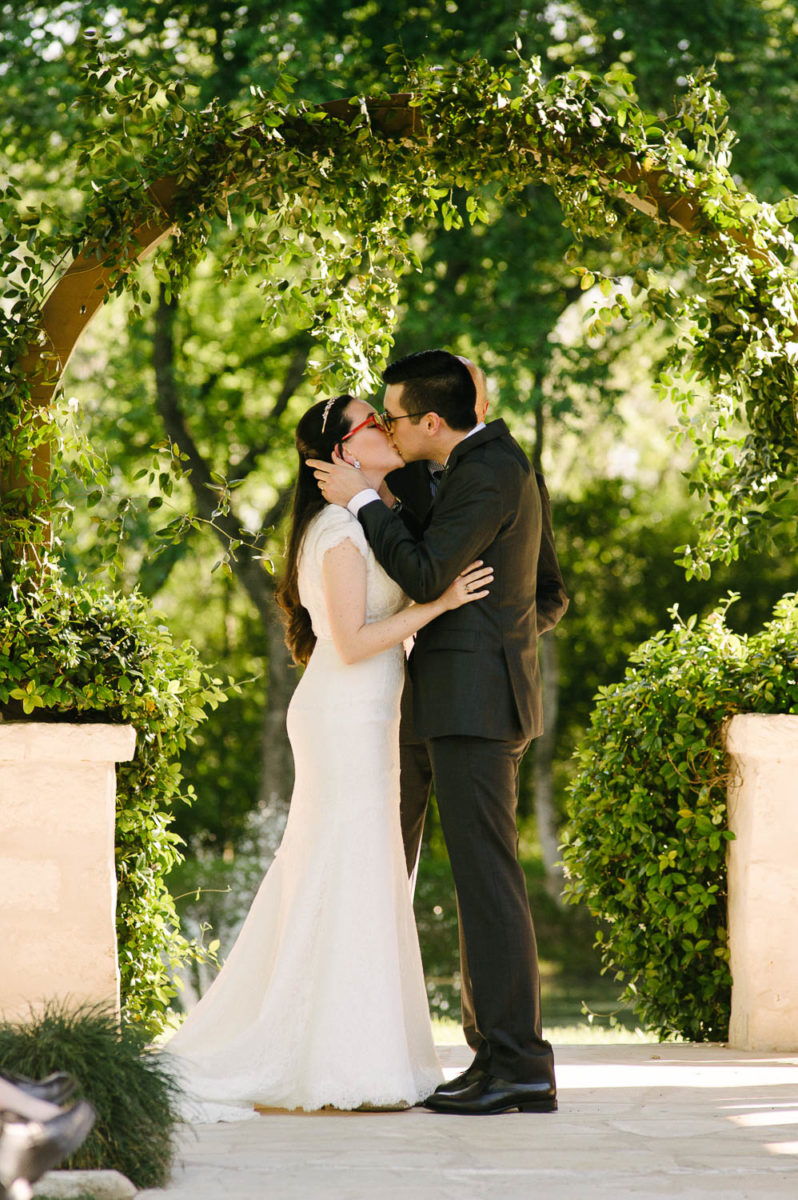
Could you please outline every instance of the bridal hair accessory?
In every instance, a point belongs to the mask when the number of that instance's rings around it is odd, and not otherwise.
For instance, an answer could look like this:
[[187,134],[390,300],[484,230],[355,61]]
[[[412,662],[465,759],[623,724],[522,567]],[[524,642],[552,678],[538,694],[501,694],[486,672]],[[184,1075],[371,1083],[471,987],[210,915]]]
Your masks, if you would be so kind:
[[324,433],[329,413],[335,401],[336,397],[333,397],[327,401],[323,413],[322,419],[321,432]]

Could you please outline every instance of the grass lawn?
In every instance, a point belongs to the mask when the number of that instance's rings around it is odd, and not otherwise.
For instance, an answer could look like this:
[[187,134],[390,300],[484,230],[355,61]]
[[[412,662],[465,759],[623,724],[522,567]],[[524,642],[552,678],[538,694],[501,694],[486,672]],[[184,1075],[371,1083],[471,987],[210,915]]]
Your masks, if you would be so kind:
[[[658,1039],[654,1034],[640,1029],[634,1030],[622,1025],[610,1027],[583,1022],[569,1025],[545,1024],[544,1034],[554,1047],[566,1045],[576,1045],[648,1043],[658,1043]],[[465,1045],[461,1024],[450,1018],[434,1017],[432,1022],[435,1044],[441,1046]]]

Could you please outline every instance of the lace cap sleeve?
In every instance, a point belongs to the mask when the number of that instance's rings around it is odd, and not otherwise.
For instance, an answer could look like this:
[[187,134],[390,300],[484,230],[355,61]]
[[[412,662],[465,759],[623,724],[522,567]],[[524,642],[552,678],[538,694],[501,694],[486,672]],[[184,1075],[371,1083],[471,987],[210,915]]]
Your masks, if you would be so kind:
[[346,540],[350,540],[365,558],[368,554],[369,546],[362,527],[357,519],[346,509],[336,505],[328,505],[317,517],[308,531],[307,540],[307,550],[312,553],[316,561],[320,564],[326,552]]

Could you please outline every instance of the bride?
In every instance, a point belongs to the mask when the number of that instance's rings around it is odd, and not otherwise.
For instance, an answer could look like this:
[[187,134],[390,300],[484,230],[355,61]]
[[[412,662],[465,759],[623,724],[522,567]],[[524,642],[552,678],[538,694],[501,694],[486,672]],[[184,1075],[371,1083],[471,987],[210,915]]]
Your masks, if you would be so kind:
[[492,572],[474,563],[433,603],[412,605],[376,562],[359,523],[346,509],[324,503],[307,458],[331,459],[335,450],[384,491],[383,477],[403,463],[367,403],[344,395],[313,405],[300,420],[296,434],[299,464],[285,572],[277,597],[287,616],[287,640],[296,661],[307,666],[288,707],[287,727],[295,762],[295,785],[283,840],[222,971],[169,1044],[186,1095],[185,1114],[189,1120],[237,1120],[254,1115],[253,1105],[291,1109],[405,1107],[425,1098],[443,1080],[433,1043],[399,822],[399,705],[404,673],[402,642],[446,610],[486,596]]

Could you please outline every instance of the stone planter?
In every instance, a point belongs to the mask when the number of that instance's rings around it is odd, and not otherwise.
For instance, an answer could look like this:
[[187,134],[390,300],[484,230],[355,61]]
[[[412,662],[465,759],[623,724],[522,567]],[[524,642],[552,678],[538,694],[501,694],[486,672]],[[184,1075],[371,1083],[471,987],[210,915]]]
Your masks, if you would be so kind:
[[23,1019],[48,1001],[57,1000],[71,1004],[98,1003],[119,1008],[119,980],[115,931],[116,883],[114,854],[116,762],[132,759],[135,748],[135,729],[121,725],[17,722],[0,724],[0,1017],[7,1020]]
[[798,907],[798,715],[745,714],[734,717],[726,726],[726,746],[733,764],[728,796],[729,828],[735,835],[728,848],[728,917],[733,986],[729,1042],[734,1048],[767,1051],[798,1051],[798,953],[795,924]]

